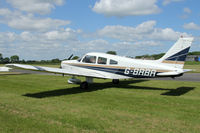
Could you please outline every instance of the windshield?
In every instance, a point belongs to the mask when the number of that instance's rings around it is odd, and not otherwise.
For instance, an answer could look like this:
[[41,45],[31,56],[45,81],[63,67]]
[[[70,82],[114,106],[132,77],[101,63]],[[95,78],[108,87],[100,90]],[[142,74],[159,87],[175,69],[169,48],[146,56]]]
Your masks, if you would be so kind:
[[87,63],[96,63],[96,56],[94,56],[86,55],[82,61],[82,62]]

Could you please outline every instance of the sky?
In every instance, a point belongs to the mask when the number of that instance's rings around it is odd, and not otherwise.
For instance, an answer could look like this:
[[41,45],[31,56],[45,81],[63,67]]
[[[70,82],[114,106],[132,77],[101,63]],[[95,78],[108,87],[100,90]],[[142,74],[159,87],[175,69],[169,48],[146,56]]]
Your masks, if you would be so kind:
[[182,36],[187,37],[195,37],[190,51],[200,51],[200,12],[199,8],[200,2],[199,0],[121,0],[0,0],[0,53],[2,53],[4,57],[9,57],[13,55],[18,55],[20,59],[31,60],[45,60],[57,58],[62,59],[69,57],[72,54],[79,56],[81,56],[89,52],[99,52],[116,51],[118,55],[125,56],[133,56],[148,54],[155,54],[165,52],[175,43],[178,38]]

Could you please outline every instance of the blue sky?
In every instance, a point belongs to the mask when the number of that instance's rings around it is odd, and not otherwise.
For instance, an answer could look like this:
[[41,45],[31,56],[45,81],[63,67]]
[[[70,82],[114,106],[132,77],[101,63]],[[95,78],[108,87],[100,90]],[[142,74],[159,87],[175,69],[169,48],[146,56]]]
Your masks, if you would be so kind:
[[195,39],[190,51],[200,51],[200,12],[198,6],[200,5],[200,1],[196,0],[125,0],[44,0],[0,0],[0,53],[2,53],[4,57],[9,57],[12,55],[19,55],[21,59],[30,60],[36,60],[58,58],[63,59],[72,54],[80,56],[88,52],[106,52],[110,50],[117,51],[118,54],[124,56],[134,56],[146,54],[154,54],[164,52],[166,52],[181,35],[187,37],[192,35]]

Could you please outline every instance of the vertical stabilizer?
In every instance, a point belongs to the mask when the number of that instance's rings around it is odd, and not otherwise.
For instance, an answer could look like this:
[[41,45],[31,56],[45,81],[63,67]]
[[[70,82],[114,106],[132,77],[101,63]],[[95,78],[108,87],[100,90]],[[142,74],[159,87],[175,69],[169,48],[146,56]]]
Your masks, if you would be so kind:
[[158,60],[159,62],[164,63],[170,66],[173,66],[179,68],[183,68],[185,60],[191,46],[193,39],[192,37],[187,37],[189,38],[179,38],[179,39],[168,51],[163,57]]

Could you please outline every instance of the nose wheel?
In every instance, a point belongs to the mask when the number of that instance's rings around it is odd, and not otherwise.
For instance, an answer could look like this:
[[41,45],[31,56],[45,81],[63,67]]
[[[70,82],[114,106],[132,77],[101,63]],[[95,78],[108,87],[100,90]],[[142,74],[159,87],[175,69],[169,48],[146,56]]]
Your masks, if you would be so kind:
[[82,82],[80,85],[80,88],[86,90],[84,89],[88,89],[88,82],[84,81],[86,82]]
[[112,82],[114,84],[119,84],[119,79],[113,79]]

